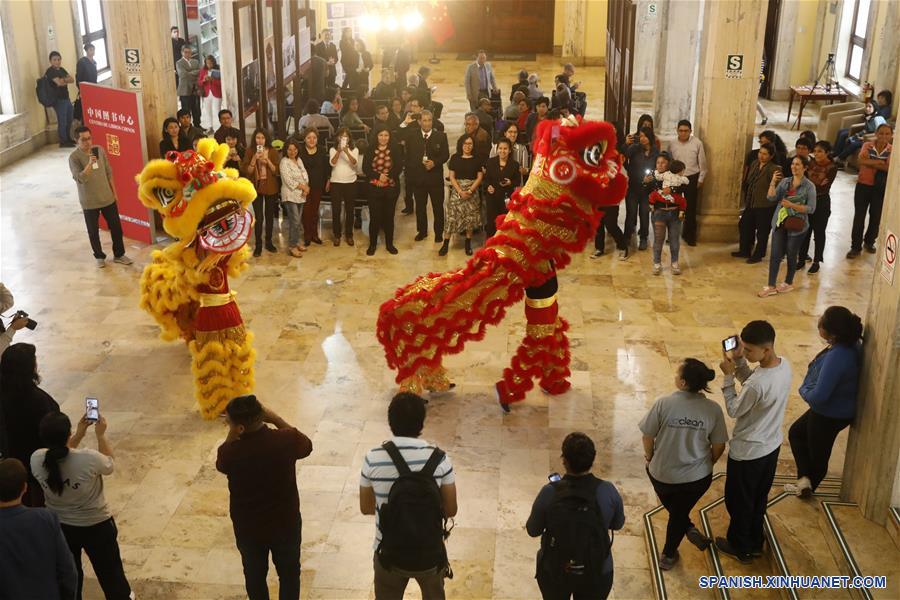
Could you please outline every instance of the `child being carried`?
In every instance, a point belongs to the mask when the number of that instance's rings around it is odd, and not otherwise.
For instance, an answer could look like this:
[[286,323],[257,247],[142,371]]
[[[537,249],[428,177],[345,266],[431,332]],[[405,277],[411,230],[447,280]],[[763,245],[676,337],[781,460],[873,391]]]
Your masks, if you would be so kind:
[[657,182],[658,189],[651,192],[649,199],[652,207],[656,209],[661,208],[670,210],[677,207],[680,212],[686,210],[686,201],[679,188],[689,184],[689,179],[682,174],[685,169],[684,163],[675,159],[669,166],[669,170],[662,172],[655,170],[654,177]]

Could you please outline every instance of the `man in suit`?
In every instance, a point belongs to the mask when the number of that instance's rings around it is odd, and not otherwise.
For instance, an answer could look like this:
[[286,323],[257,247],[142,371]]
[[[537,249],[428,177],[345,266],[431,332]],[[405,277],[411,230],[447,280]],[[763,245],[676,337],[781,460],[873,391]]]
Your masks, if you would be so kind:
[[411,188],[414,196],[417,227],[416,242],[428,238],[427,201],[431,198],[436,243],[443,241],[445,187],[443,165],[449,160],[449,148],[446,134],[434,128],[433,115],[430,111],[422,111],[418,120],[420,126],[410,126],[406,128],[405,138],[406,150],[406,185]]
[[311,64],[308,74],[308,82],[309,98],[316,100],[319,104],[325,100],[325,89],[329,66],[325,59],[317,54],[316,45],[312,45]]
[[494,92],[499,91],[491,65],[485,61],[488,59],[484,50],[479,50],[477,56],[476,61],[468,66],[465,75],[465,84],[466,94],[472,111],[476,110],[478,101],[481,97],[491,98]]
[[336,64],[338,61],[338,51],[336,46],[332,40],[332,33],[330,29],[323,29],[320,40],[315,46],[315,54],[325,60],[327,64],[326,75],[325,73],[326,86],[331,87],[336,87]]
[[198,91],[198,76],[200,68],[200,64],[198,60],[192,57],[192,49],[191,45],[184,45],[181,50],[182,54],[180,59],[176,63],[176,71],[178,78],[177,94],[179,98],[182,109],[190,110],[193,118],[193,122],[196,127],[201,127],[201,112]]
[[401,42],[395,53],[393,61],[393,66],[395,74],[395,84],[399,89],[407,85],[407,73],[409,70],[412,58],[408,40],[404,39]]

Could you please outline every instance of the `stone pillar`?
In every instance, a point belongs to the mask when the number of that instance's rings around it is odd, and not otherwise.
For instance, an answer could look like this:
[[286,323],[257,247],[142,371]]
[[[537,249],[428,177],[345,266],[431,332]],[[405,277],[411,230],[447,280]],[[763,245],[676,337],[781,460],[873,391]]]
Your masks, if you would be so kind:
[[[708,2],[704,7],[701,50],[694,130],[705,145],[709,173],[701,193],[698,214],[698,236],[700,241],[732,242],[737,240],[737,223],[741,199],[740,188],[743,159],[751,144],[754,131],[756,103],[759,86],[758,77],[762,57],[767,5],[766,0],[733,0],[726,2]],[[726,78],[727,55],[743,54],[743,69],[740,78]]]
[[562,53],[563,59],[576,65],[583,65],[585,50],[586,21],[587,11],[586,0],[565,0],[564,5],[564,19]]
[[[659,38],[652,89],[656,130],[661,136],[674,137],[677,121],[686,118],[693,121],[698,81],[698,66],[700,54],[704,5],[709,3],[674,1],[659,2],[658,32]],[[640,40],[636,36],[636,47]]]
[[657,74],[657,64],[660,39],[664,32],[664,20],[665,8],[669,0],[636,0],[636,7],[635,38],[632,81],[632,102],[649,102],[653,100],[654,90]]
[[[867,518],[883,525],[887,522],[895,479],[898,475],[898,457],[900,453],[900,335],[900,268],[895,271],[892,284],[881,273],[888,230],[896,236],[900,235],[900,170],[895,163],[888,173],[887,190],[878,241],[878,251],[870,294],[870,302],[865,321],[865,337],[863,367],[861,374],[856,419],[849,432],[841,493],[842,499],[858,503],[862,514]],[[894,78],[900,82],[900,69]]]
[[168,5],[164,2],[145,2],[138,0],[119,0],[104,3],[107,30],[113,33],[108,37],[108,48],[113,84],[116,88],[129,89],[128,80],[132,74],[125,71],[124,48],[137,48],[140,52],[140,64],[141,90],[148,157],[155,158],[158,154],[158,147],[161,136],[161,125],[165,118],[174,114],[178,107],[174,66],[169,30],[171,26]]

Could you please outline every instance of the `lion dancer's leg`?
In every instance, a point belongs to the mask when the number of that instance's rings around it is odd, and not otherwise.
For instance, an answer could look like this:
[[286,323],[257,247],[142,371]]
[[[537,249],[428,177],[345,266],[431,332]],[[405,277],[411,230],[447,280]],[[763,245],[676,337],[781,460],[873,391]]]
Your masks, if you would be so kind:
[[526,289],[526,335],[513,358],[510,367],[504,370],[503,379],[495,384],[498,400],[504,411],[508,412],[510,403],[521,401],[533,386],[533,380],[538,377],[542,389],[551,394],[560,394],[568,389],[569,361],[568,340],[565,334],[568,324],[558,317],[558,305],[556,301],[557,282],[554,275],[542,286]]
[[225,409],[228,402],[235,397],[252,393],[254,386],[254,373],[255,351],[252,346],[253,336],[244,325],[231,293],[219,294],[201,294],[201,306],[197,316],[197,329],[194,340],[190,342],[189,347],[192,357],[192,373],[194,377],[196,399],[203,417],[210,420],[216,417]]

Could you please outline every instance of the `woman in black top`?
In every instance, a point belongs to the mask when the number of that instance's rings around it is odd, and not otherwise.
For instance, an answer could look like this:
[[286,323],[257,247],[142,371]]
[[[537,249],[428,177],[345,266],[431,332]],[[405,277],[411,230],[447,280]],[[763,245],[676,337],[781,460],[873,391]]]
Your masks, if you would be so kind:
[[172,117],[164,119],[162,130],[162,138],[159,143],[160,158],[165,159],[168,152],[173,151],[181,152],[192,149],[192,145],[185,135],[182,134],[178,121]]
[[649,231],[649,195],[650,191],[645,184],[653,181],[653,172],[659,151],[653,131],[649,126],[645,126],[639,132],[634,143],[626,149],[626,167],[629,178],[629,182],[626,201],[625,237],[630,241],[636,230],[639,217],[639,250],[646,250]]
[[29,484],[23,503],[27,506],[44,506],[44,497],[40,486],[31,474],[30,459],[35,450],[43,447],[39,434],[39,423],[46,414],[59,411],[59,405],[51,396],[38,387],[40,377],[37,371],[36,350],[34,344],[18,343],[7,347],[0,359],[0,413],[2,413],[2,426],[5,430],[6,448],[0,448],[4,457],[16,458],[24,464],[29,473]]
[[341,34],[341,38],[339,42],[339,47],[341,54],[340,61],[344,74],[343,89],[356,89],[357,83],[357,72],[359,57],[352,34],[352,28],[348,27],[343,27]]
[[486,202],[486,215],[485,232],[488,237],[493,236],[496,231],[496,221],[498,216],[508,212],[506,204],[513,192],[521,183],[521,175],[518,162],[510,156],[511,148],[511,141],[502,137],[496,144],[497,155],[488,159],[485,168],[484,184],[487,193]]
[[481,203],[478,188],[482,181],[484,174],[482,169],[483,163],[474,155],[475,141],[471,135],[465,134],[459,141],[460,151],[449,160],[449,177],[451,184],[451,191],[447,204],[447,218],[444,230],[444,241],[439,253],[440,257],[446,255],[449,249],[450,235],[464,231],[466,236],[465,249],[467,255],[472,255],[471,238],[474,229],[481,226]]
[[319,207],[323,193],[330,190],[330,177],[331,169],[325,147],[318,147],[318,134],[315,128],[307,128],[303,133],[303,144],[300,149],[299,156],[308,174],[310,191],[303,207],[302,221],[305,246],[309,246],[312,242],[321,245],[322,241],[318,235],[319,215]]
[[404,166],[403,151],[400,144],[393,142],[390,129],[382,128],[375,134],[375,141],[368,149],[364,157],[363,169],[369,186],[369,207],[370,221],[369,234],[370,242],[366,254],[370,256],[376,252],[379,231],[384,232],[386,250],[391,254],[397,254],[398,250],[393,244],[394,222],[395,209],[399,190],[398,186],[399,176]]
[[371,54],[366,48],[364,41],[360,38],[355,38],[355,49],[359,57],[362,64],[362,71],[356,73],[356,80],[357,92],[359,97],[364,97],[369,90],[370,82],[370,74],[374,65]]

